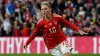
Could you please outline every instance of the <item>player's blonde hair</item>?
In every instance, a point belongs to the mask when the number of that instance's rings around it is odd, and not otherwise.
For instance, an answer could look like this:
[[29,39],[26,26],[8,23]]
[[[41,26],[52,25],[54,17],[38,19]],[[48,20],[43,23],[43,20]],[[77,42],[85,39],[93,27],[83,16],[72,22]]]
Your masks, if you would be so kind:
[[49,3],[50,2],[45,1],[40,3],[42,4],[40,5],[45,5],[49,7],[50,9],[51,7]]

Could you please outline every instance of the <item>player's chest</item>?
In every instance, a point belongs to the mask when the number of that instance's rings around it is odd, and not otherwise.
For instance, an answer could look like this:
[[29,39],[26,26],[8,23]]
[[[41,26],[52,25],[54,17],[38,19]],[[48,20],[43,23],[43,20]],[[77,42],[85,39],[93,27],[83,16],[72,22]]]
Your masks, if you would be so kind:
[[58,26],[58,22],[54,20],[55,21],[44,21],[43,27],[45,28],[49,28],[56,27]]

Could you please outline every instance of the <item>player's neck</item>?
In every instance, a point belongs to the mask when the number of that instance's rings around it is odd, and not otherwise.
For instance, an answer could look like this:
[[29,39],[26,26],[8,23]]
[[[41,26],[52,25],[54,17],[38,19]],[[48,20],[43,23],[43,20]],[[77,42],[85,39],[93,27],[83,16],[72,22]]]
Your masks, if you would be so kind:
[[51,15],[48,15],[44,17],[46,20],[51,20]]

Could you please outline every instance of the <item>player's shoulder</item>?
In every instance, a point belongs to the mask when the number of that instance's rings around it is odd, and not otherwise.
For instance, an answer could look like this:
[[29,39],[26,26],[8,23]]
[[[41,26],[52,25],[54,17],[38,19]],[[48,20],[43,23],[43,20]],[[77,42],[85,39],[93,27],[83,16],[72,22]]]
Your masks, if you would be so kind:
[[43,20],[43,18],[41,18],[37,23],[37,24],[41,24]]
[[57,17],[62,18],[62,16],[57,14],[53,14],[54,17]]

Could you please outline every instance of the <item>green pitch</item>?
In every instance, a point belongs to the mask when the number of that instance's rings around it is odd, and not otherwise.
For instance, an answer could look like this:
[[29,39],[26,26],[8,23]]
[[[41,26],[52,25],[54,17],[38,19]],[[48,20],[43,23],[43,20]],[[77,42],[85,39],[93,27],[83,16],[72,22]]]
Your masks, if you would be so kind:
[[[0,56],[53,56],[50,54],[0,54]],[[73,54],[70,56],[100,56],[100,54]]]

